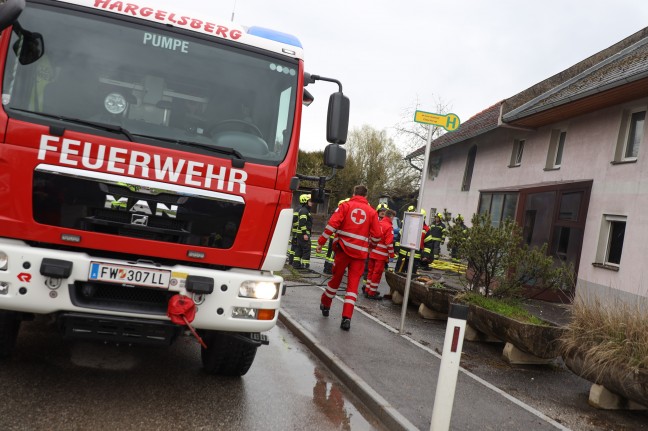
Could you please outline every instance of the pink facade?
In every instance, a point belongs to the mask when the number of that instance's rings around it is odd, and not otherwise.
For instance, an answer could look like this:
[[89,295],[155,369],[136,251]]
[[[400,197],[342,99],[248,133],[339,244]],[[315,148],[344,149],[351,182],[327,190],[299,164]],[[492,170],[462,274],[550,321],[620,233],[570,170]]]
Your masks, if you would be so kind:
[[[478,211],[480,191],[517,188],[575,181],[592,181],[591,192],[579,253],[577,294],[613,295],[628,299],[638,296],[648,296],[648,267],[645,263],[648,252],[648,150],[646,122],[642,122],[644,139],[640,143],[636,160],[624,163],[612,163],[627,125],[623,113],[648,109],[648,97],[635,100],[591,112],[530,130],[518,129],[502,126],[446,147],[431,151],[431,159],[440,158],[440,168],[436,177],[427,179],[422,208],[446,209],[454,215],[461,213],[468,223],[472,214]],[[611,216],[625,221],[625,230],[619,264],[604,265],[608,234],[605,226]],[[548,168],[556,150],[551,146],[552,131],[566,131],[560,168]],[[472,146],[477,147],[472,177],[469,190],[461,191],[469,151]],[[519,166],[510,167],[517,140],[525,140]]]

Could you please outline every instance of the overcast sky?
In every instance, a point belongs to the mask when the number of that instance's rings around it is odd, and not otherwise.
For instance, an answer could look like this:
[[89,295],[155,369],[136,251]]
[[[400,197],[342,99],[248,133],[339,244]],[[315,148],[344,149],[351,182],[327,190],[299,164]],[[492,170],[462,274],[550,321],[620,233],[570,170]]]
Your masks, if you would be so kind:
[[[542,1],[520,0],[389,0],[220,0],[213,5],[216,13],[229,19],[235,9],[235,21],[246,26],[258,25],[292,34],[299,38],[304,48],[306,72],[340,79],[351,102],[350,128],[356,128],[366,124],[393,134],[393,126],[400,121],[403,111],[414,106],[418,98],[420,110],[434,112],[439,99],[447,104],[463,122],[482,110],[505,98],[509,97],[648,26],[648,0],[546,0]],[[301,147],[308,151],[323,150],[326,144],[325,127],[328,95],[337,89],[333,83],[319,83],[308,87],[317,100],[304,110]]]

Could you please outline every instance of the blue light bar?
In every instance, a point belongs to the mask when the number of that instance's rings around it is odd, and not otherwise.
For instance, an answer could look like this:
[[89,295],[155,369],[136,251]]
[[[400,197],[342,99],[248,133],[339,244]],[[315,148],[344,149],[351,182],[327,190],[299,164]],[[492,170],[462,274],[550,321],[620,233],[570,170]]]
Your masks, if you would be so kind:
[[303,48],[300,41],[296,37],[292,35],[269,29],[257,26],[253,26],[248,29],[248,34],[279,42],[282,43],[301,48]]

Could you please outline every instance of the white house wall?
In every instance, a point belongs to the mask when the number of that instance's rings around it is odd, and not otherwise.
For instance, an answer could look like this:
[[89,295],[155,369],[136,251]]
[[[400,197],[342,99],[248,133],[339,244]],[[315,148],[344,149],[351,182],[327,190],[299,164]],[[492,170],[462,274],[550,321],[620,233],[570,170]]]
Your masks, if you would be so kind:
[[[599,111],[532,131],[524,131],[500,128],[460,143],[432,152],[431,157],[441,156],[442,160],[438,176],[426,182],[423,204],[424,208],[446,209],[454,215],[461,213],[469,224],[471,215],[477,211],[480,190],[484,190],[553,182],[593,180],[580,261],[577,293],[612,294],[624,298],[648,295],[648,142],[648,130],[644,130],[644,139],[639,148],[638,160],[634,163],[612,164],[621,126],[623,110],[639,106],[648,107],[648,99],[636,102]],[[627,216],[625,237],[618,271],[592,266],[595,261],[604,214]],[[545,170],[552,129],[567,131],[561,166],[558,170]],[[470,191],[461,191],[467,155],[472,145],[478,145]],[[515,139],[526,139],[522,161],[519,167],[509,167]]]

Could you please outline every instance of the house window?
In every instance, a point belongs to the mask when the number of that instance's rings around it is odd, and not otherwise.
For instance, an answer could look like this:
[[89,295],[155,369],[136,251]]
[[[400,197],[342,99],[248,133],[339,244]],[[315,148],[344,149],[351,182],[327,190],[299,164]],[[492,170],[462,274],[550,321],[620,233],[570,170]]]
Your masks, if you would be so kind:
[[473,172],[476,155],[477,147],[473,146],[469,151],[465,169],[463,181],[461,190],[466,191],[470,190],[470,186]]
[[627,217],[616,215],[604,215],[599,240],[599,244],[597,252],[597,263],[606,266],[619,267],[623,248]]
[[645,109],[636,109],[638,110],[624,112],[614,161],[623,163],[636,161],[639,153],[639,148],[643,140],[646,111]]
[[555,156],[554,165],[557,168],[561,166],[562,157],[566,136],[566,131],[565,133],[564,131],[560,133],[557,147]]
[[629,123],[628,136],[626,142],[626,147],[624,153],[625,159],[636,158],[638,154],[640,144],[643,139],[643,133],[646,111],[639,111],[641,112],[636,112],[631,115]]
[[515,213],[518,199],[518,195],[513,193],[482,193],[480,197],[479,212],[481,214],[488,213],[490,216],[491,222],[493,226],[499,226],[501,222],[507,219],[515,219]]
[[513,167],[520,166],[521,164],[525,144],[525,140],[518,140],[514,140],[513,150],[510,162],[509,167]]
[[550,141],[545,170],[554,170],[559,169],[561,165],[563,152],[567,133],[566,131],[558,130],[552,130],[551,134]]

